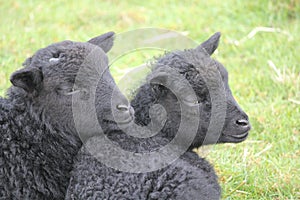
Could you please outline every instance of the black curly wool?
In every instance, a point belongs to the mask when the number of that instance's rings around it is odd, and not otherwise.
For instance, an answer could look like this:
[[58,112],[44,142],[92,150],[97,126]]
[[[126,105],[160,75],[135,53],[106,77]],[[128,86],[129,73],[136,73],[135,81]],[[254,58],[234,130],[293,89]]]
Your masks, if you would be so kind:
[[69,174],[72,168],[73,158],[76,154],[81,144],[79,140],[67,132],[62,131],[52,126],[51,123],[45,121],[31,113],[25,102],[22,100],[15,100],[15,95],[11,95],[10,99],[1,99],[0,110],[1,108],[0,119],[0,147],[0,195],[1,199],[61,199],[64,195],[68,182]]
[[141,199],[147,199],[151,200],[158,199],[164,200],[175,199],[206,199],[208,200],[220,198],[220,187],[217,181],[217,177],[212,167],[205,159],[201,158],[193,152],[187,152],[170,165],[164,168],[152,172],[142,173],[132,173],[124,172],[108,167],[92,156],[89,153],[84,147],[79,153],[76,164],[74,166],[73,175],[71,179],[67,194],[66,199],[85,199],[89,200],[100,199],[126,199],[130,200]]

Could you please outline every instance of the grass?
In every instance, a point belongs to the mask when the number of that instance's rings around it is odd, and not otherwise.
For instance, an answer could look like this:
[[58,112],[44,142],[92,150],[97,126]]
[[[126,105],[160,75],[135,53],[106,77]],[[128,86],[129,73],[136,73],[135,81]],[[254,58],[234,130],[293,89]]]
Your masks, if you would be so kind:
[[[32,0],[16,1],[8,1],[0,0],[0,34],[0,95],[4,97],[6,89],[10,86],[9,77],[12,72],[19,68],[24,60],[38,49],[54,42],[67,39],[84,41],[93,36],[112,30],[116,32],[121,32],[143,27],[161,27],[187,33],[189,37],[200,42],[216,31],[221,31],[223,36],[218,50],[214,57],[224,64],[229,71],[231,87],[234,95],[240,104],[249,115],[253,128],[250,137],[244,142],[240,144],[228,144],[209,147],[209,153],[207,157],[214,166],[219,176],[223,191],[223,199],[300,199],[300,59],[300,4],[299,0],[249,1],[230,0],[226,1],[213,0],[209,1],[161,1],[157,0],[149,1],[66,1],[36,1]],[[111,70],[118,81],[129,66],[136,66],[155,52],[137,54],[115,64]],[[260,30],[255,34],[247,35],[254,30]],[[272,29],[255,29],[258,27],[267,27]]]

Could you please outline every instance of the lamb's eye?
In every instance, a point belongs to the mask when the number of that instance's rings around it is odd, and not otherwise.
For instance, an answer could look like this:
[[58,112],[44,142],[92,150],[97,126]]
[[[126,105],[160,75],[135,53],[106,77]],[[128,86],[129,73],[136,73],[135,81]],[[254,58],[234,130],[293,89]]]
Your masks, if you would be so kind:
[[151,84],[151,89],[153,93],[158,93],[163,91],[164,90],[164,86],[159,84]]
[[80,91],[79,89],[75,89],[75,87],[66,86],[62,86],[56,89],[56,90],[58,94],[66,96],[72,95],[80,92]]
[[198,106],[201,102],[198,100],[193,99],[195,98],[187,98],[183,100],[184,103],[189,106]]
[[201,102],[197,100],[189,103],[193,105],[196,106],[200,104],[200,103]]
[[60,53],[58,52],[52,54],[53,58],[59,58],[60,57]]
[[195,104],[199,104],[201,102],[197,100],[197,101],[192,102]]
[[64,94],[66,95],[72,95],[80,92],[80,90],[72,88],[73,89],[68,90],[70,91]]
[[51,59],[50,57],[49,62],[58,62],[60,58],[60,53],[58,52],[54,53],[53,52]]

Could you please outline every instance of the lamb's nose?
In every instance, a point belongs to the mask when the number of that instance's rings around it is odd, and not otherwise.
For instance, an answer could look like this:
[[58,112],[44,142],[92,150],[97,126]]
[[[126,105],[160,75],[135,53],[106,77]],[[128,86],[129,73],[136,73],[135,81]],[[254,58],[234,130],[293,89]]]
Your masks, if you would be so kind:
[[130,105],[120,104],[116,106],[117,109],[122,112],[127,112],[132,116],[134,116],[134,112],[135,114],[133,107]]
[[246,127],[249,126],[249,121],[245,119],[240,119],[236,121],[236,124],[240,126]]
[[129,106],[121,104],[117,105],[116,108],[120,111],[124,112],[129,111]]

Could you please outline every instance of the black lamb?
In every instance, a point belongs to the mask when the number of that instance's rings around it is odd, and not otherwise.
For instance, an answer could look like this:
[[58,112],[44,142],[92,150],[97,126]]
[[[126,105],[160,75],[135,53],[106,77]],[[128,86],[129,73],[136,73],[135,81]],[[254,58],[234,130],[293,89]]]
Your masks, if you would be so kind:
[[[131,117],[127,99],[115,89],[115,83],[108,70],[108,60],[105,54],[113,45],[113,31],[94,38],[85,43],[66,41],[56,43],[39,50],[24,62],[24,68],[13,73],[11,77],[12,87],[8,90],[7,98],[0,98],[0,195],[0,199],[6,200],[11,199],[64,199],[70,176],[70,172],[73,165],[73,159],[82,145],[81,141],[76,130],[72,112],[73,96],[84,100],[89,98],[89,86],[95,82],[101,85],[96,97],[97,108],[101,113],[97,118],[104,120],[112,118],[106,110],[116,109],[117,113],[125,119]],[[80,70],[93,73],[82,79],[78,79],[75,86],[76,75]],[[119,98],[114,103],[118,104],[122,111],[110,103],[110,95],[113,91]],[[97,76],[94,71],[100,71],[102,75]],[[94,133],[87,130],[87,136]]]
[[[209,57],[218,48],[220,33],[216,34],[194,49],[171,52],[158,59],[153,68],[151,74],[147,77],[148,82],[141,86],[134,99],[131,103],[135,110],[136,122],[142,126],[155,129],[158,122],[165,122],[161,131],[157,134],[148,138],[133,137],[131,132],[139,133],[134,125],[122,131],[109,129],[104,133],[116,146],[119,145],[123,149],[134,153],[128,158],[126,153],[122,159],[117,161],[119,152],[103,141],[103,137],[96,137],[90,138],[80,151],[73,169],[66,199],[180,199],[220,199],[221,191],[213,167],[205,160],[192,151],[192,148],[207,144],[230,142],[234,143],[241,142],[246,139],[250,126],[247,115],[241,109],[232,96],[228,83],[228,75],[226,70],[221,64]],[[157,151],[175,139],[180,127],[180,121],[185,117],[180,107],[188,110],[186,119],[191,120],[198,119],[199,124],[194,131],[187,127],[184,134],[172,147],[175,153],[179,149],[184,150],[182,155],[172,162],[166,161],[173,152],[167,151],[145,163],[141,163],[135,160],[143,160],[143,155]],[[172,69],[179,73],[191,86],[197,97],[187,93],[186,87],[171,76]],[[224,120],[219,133],[209,133],[209,125],[212,120],[218,120],[223,111]],[[213,105],[212,96],[217,91],[224,92],[223,99],[214,99],[221,102]],[[213,116],[213,108],[215,106],[225,105],[220,109]],[[161,111],[160,107],[154,107],[156,103],[164,107],[165,112]],[[179,93],[174,93],[168,86],[178,89]],[[190,143],[186,142],[195,134]],[[198,108],[199,112],[192,112]],[[162,120],[166,114],[166,120]],[[207,86],[207,82],[212,83]],[[102,160],[108,156],[107,160]]]

